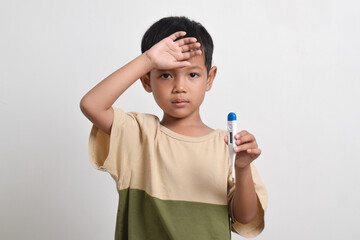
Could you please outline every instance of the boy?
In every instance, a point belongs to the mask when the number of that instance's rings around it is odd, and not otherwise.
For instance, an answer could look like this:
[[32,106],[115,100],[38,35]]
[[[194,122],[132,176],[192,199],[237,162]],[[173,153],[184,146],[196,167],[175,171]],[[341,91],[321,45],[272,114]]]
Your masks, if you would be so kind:
[[[227,143],[226,131],[212,129],[204,124],[200,118],[199,109],[206,92],[210,90],[217,71],[216,66],[211,67],[213,44],[211,37],[202,25],[183,17],[166,17],[153,24],[144,35],[142,41],[142,54],[106,78],[84,96],[80,104],[82,112],[94,124],[90,134],[89,145],[90,160],[95,168],[109,172],[116,182],[119,195],[119,202],[115,235],[115,239],[230,239],[230,229],[245,237],[252,237],[258,235],[264,227],[264,213],[267,203],[267,193],[252,163],[261,153],[254,136],[246,131],[239,132],[236,136],[236,146],[235,183],[231,179],[231,166]],[[147,92],[152,92],[155,100],[163,111],[163,117],[161,121],[155,115],[132,112],[126,113],[112,106],[119,96],[139,78]]]

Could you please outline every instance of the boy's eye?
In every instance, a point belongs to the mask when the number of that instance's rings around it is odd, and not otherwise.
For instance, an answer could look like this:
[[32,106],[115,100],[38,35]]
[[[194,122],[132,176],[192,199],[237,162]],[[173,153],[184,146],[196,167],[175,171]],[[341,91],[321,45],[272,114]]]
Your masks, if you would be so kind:
[[193,78],[197,77],[199,75],[196,73],[190,73],[190,77]]
[[166,73],[164,74],[163,75],[162,73],[161,78],[166,79],[172,78],[171,77],[171,75]]

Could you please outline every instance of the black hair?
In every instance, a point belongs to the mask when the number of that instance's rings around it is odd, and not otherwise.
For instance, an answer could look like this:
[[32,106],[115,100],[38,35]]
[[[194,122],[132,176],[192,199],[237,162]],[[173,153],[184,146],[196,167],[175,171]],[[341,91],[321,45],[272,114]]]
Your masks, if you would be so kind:
[[207,68],[207,72],[209,73],[211,67],[212,61],[213,48],[214,48],[212,39],[210,35],[206,29],[199,23],[195,21],[191,20],[186,17],[182,16],[172,16],[163,18],[153,24],[145,33],[142,39],[141,48],[142,54],[149,49],[154,45],[163,39],[178,31],[185,31],[186,35],[177,39],[189,37],[195,37],[201,45],[201,49],[205,57],[205,65]]

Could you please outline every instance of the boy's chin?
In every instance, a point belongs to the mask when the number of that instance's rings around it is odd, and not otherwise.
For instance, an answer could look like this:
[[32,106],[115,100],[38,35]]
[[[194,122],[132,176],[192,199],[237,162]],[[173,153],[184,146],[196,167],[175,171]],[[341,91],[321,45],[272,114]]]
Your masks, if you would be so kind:
[[165,116],[170,118],[181,119],[186,118],[187,115],[186,114],[182,114],[176,113],[178,114],[171,113],[167,113],[164,111],[163,110],[164,116],[165,118]]
[[177,109],[176,111],[168,112],[167,112],[163,110],[163,114],[165,118],[166,117],[178,119],[183,119],[189,117],[192,113],[191,114],[188,110],[182,109]]

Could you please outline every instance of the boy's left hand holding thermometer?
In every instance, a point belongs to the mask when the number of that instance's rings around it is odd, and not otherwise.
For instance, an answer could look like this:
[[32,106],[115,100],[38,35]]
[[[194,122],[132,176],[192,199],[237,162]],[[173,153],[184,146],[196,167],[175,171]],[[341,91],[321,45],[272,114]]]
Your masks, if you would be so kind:
[[246,167],[261,154],[261,150],[258,147],[255,137],[251,134],[245,130],[240,131],[242,132],[237,132],[237,121],[236,114],[232,112],[228,114],[227,129],[228,133],[225,138],[225,142],[229,145],[229,151],[232,167],[232,177],[235,182],[235,168],[242,169]]

